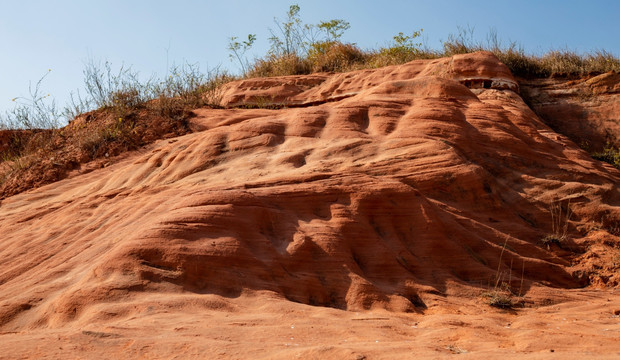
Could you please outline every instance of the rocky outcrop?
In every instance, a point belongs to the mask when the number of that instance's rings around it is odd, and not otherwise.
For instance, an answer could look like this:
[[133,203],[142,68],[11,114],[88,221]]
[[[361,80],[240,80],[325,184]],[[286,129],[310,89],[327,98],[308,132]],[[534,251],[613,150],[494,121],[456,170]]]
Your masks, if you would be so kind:
[[479,52],[475,58],[469,55],[461,55],[429,61],[416,61],[401,65],[390,66],[378,69],[369,69],[336,74],[315,74],[304,76],[285,76],[281,77],[248,79],[229,83],[223,86],[221,104],[226,107],[289,107],[312,106],[331,101],[335,101],[354,96],[363,91],[389,81],[410,80],[414,78],[435,77],[456,81],[470,88],[480,88],[518,91],[519,86],[507,67],[499,62],[495,56],[488,52]]
[[[524,295],[541,288],[574,288],[586,286],[596,275],[600,285],[613,286],[619,279],[614,269],[594,271],[585,258],[613,256],[605,250],[618,246],[617,227],[620,220],[620,171],[590,157],[568,138],[553,131],[523,102],[510,71],[488,52],[348,73],[245,80],[226,85],[222,99],[229,109],[197,109],[191,125],[196,132],[153,144],[113,165],[7,198],[0,205],[0,258],[0,325],[5,331],[101,322],[130,313],[157,294],[182,294],[187,304],[198,302],[207,293],[231,299],[258,292],[300,303],[351,310],[384,309],[395,311],[421,312],[448,297],[475,297],[494,283]],[[557,227],[557,208],[567,236],[560,242],[541,241]]]
[[574,142],[589,151],[601,151],[607,144],[616,148],[620,147],[620,74],[611,72],[594,76],[576,79],[557,78],[545,79],[520,79],[519,81],[523,89],[523,96],[534,111],[540,116],[542,120],[556,131],[566,135]]

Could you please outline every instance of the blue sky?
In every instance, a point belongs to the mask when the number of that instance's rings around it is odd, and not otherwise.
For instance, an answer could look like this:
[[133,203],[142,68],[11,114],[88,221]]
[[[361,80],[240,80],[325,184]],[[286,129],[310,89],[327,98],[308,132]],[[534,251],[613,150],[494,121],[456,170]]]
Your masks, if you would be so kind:
[[515,41],[532,53],[541,53],[551,49],[567,48],[581,52],[603,48],[620,57],[620,1],[529,0],[525,1],[440,0],[428,1],[305,0],[267,1],[229,0],[225,1],[163,0],[37,0],[5,1],[0,2],[0,114],[13,107],[12,97],[27,96],[29,82],[35,82],[51,68],[42,89],[53,96],[61,106],[65,103],[70,92],[82,87],[82,68],[89,59],[109,61],[115,66],[130,65],[146,77],[154,74],[165,75],[167,66],[184,62],[199,63],[203,70],[219,66],[235,71],[239,68],[229,60],[226,48],[229,36],[245,37],[250,33],[257,34],[258,39],[249,56],[261,56],[268,47],[269,27],[273,27],[273,16],[282,18],[289,5],[296,3],[301,7],[300,17],[307,23],[316,23],[322,20],[345,19],[351,26],[342,40],[356,43],[364,49],[387,44],[397,32],[410,33],[423,27],[424,44],[432,48],[440,48],[443,41],[460,26],[474,28],[474,38],[484,41],[490,29],[494,27],[504,43]]

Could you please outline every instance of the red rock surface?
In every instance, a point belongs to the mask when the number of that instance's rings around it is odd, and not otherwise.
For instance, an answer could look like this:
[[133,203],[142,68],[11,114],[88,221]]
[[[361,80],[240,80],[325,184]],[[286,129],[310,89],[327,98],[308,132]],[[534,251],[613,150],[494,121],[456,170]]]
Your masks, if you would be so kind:
[[[192,121],[194,133],[169,140],[162,140],[106,168],[83,174],[5,199],[0,204],[0,328],[5,357],[111,356],[159,358],[188,357],[340,358],[436,356],[467,352],[473,358],[530,355],[543,359],[549,352],[618,357],[620,297],[615,293],[619,282],[620,171],[593,159],[566,137],[549,129],[521,99],[517,82],[491,53],[478,53],[349,73],[245,80],[228,84],[222,94],[226,106],[272,106],[278,109],[198,109]],[[507,311],[491,308],[483,294],[501,282],[520,301],[517,308]],[[572,211],[564,242],[543,244],[542,239],[552,231],[552,206]]]
[[589,151],[601,151],[607,145],[611,145],[616,148],[620,147],[620,74],[614,72],[578,79],[521,79],[525,98],[534,111],[550,126],[556,131],[566,135],[577,144]]

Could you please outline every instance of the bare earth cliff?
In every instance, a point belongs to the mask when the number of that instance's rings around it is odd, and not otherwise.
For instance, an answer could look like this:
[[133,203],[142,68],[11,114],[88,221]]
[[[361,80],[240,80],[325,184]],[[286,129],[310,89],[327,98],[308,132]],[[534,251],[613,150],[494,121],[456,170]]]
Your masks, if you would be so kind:
[[[81,175],[78,171],[67,179],[7,198],[0,203],[0,358],[323,358],[362,359],[461,356],[470,359],[503,357],[555,358],[620,357],[620,170],[592,158],[566,136],[551,130],[520,96],[523,90],[505,66],[490,53],[476,53],[357,72],[242,80],[224,85],[222,101],[226,109],[197,109],[191,121],[193,133],[155,143],[128,155],[113,165]],[[617,74],[606,82],[605,109],[618,119]],[[532,106],[545,107],[543,84],[528,84],[528,96],[540,100]],[[599,142],[600,128],[617,129],[617,122],[599,127],[587,137]],[[490,306],[496,296],[507,298],[504,309]],[[552,117],[557,108],[544,108]]]

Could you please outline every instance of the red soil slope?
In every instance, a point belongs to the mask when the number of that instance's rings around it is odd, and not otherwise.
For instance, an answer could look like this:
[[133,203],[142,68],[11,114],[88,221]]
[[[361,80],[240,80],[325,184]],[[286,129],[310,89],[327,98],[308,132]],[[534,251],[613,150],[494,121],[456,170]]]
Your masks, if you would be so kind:
[[[551,341],[562,352],[618,356],[619,298],[613,291],[619,284],[620,171],[607,164],[598,162],[565,137],[548,128],[521,99],[518,85],[507,68],[489,53],[478,53],[373,70],[238,81],[225,86],[223,101],[226,106],[248,108],[196,110],[192,134],[158,142],[112,165],[5,199],[0,204],[0,330],[0,340],[10,351],[5,357],[98,353],[153,357],[205,357],[326,358],[401,357],[414,351],[427,355],[468,351],[475,358],[510,353],[540,352],[548,356]],[[576,309],[598,327],[577,330],[590,341],[582,347],[562,336],[561,321],[585,321],[579,317],[560,320]],[[499,284],[519,302],[517,308],[506,313],[489,307],[483,294]],[[553,232],[551,208],[565,225],[567,208],[571,210],[565,240],[544,244],[541,239]],[[295,323],[302,322],[303,345],[294,340]],[[521,332],[502,331],[514,324]]]

